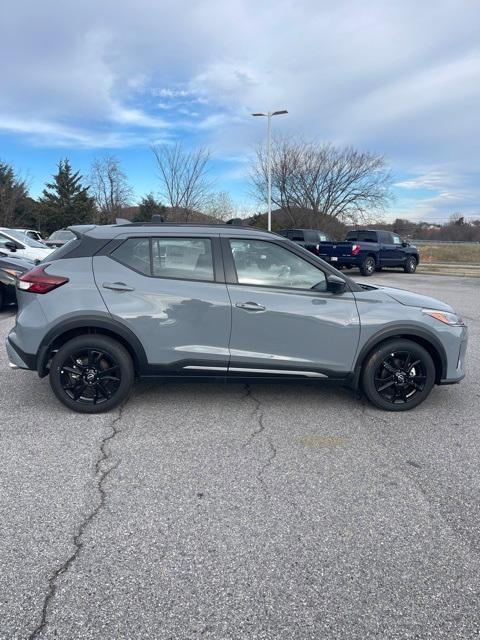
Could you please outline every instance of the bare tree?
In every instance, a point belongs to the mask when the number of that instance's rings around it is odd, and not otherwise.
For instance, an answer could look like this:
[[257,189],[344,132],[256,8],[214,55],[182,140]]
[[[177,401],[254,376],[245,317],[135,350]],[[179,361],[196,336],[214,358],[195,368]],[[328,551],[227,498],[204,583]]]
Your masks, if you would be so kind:
[[228,192],[224,191],[212,193],[203,208],[203,213],[204,213],[220,221],[226,221],[237,216],[237,210]]
[[[276,140],[272,146],[272,202],[278,207],[290,213],[293,221],[296,209],[307,210],[346,222],[356,222],[370,215],[383,211],[389,203],[391,178],[383,156],[366,152],[360,152],[350,147],[338,148],[331,144],[316,144],[312,142]],[[260,202],[267,202],[267,154],[264,145],[257,148],[256,159],[251,171],[251,178],[254,194]]]
[[113,156],[106,155],[95,159],[92,164],[90,172],[90,179],[92,192],[97,206],[97,222],[104,223],[113,223],[117,217],[121,217],[121,209],[129,204],[133,196],[133,191],[128,182],[128,178],[121,168],[119,160]]
[[180,142],[173,145],[152,145],[152,151],[156,159],[161,185],[161,195],[168,205],[175,210],[182,210],[187,221],[192,211],[202,209],[209,199],[211,183],[208,177],[208,165],[210,158],[210,151],[204,147],[188,151]]

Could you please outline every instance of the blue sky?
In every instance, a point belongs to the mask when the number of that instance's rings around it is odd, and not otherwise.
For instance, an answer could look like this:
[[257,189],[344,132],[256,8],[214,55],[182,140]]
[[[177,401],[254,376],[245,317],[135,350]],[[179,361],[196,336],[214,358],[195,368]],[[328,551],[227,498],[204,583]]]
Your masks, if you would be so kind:
[[254,2],[249,0],[166,1],[162,0],[83,0],[81,4],[63,0],[3,0],[0,7],[0,159],[11,162],[29,181],[32,194],[37,196],[61,156],[70,158],[74,167],[87,174],[92,158],[107,153],[118,156],[138,196],[159,190],[150,144],[181,140],[188,146],[209,145],[213,156],[212,174],[217,191],[229,191],[240,206],[253,207],[246,178],[253,148],[265,135],[265,121],[250,117],[252,111],[287,108],[290,114],[274,120],[275,129],[282,134],[331,141],[385,154],[394,173],[396,199],[388,215],[441,221],[457,210],[471,217],[480,216],[480,5],[477,0],[338,0],[334,3],[303,0]]

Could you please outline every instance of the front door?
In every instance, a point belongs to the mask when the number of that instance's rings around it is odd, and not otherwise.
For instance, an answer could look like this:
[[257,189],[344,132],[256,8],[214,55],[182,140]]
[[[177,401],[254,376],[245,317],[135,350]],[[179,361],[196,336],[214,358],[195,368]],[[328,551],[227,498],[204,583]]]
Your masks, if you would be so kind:
[[215,269],[214,256],[218,239],[201,237],[132,237],[128,238],[108,256],[95,256],[93,266],[97,286],[112,317],[127,326],[137,336],[144,347],[149,364],[156,368],[156,372],[192,374],[208,371],[214,373],[225,374],[228,366],[228,344],[231,321],[231,304],[223,278]]
[[360,324],[353,293],[333,294],[327,290],[326,274],[321,268],[306,260],[275,241],[242,239],[228,239],[224,245],[224,252],[232,263],[232,276],[228,277],[228,289],[232,304],[232,330],[230,342],[230,374],[271,374],[316,377],[342,377],[351,370],[359,338]]

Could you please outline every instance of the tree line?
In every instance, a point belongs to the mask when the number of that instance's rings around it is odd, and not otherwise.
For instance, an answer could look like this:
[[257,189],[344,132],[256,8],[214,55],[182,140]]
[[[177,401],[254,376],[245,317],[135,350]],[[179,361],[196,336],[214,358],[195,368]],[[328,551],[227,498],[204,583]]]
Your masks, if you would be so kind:
[[[11,165],[0,161],[0,226],[36,228],[45,234],[73,224],[109,224],[124,216],[127,209],[134,221],[148,221],[155,212],[172,221],[194,221],[212,222],[245,216],[225,191],[217,192],[211,174],[212,156],[206,147],[189,149],[179,142],[175,144],[152,145],[151,149],[158,176],[158,196],[152,192],[143,196],[136,207],[130,207],[135,200],[133,190],[119,161],[115,156],[105,155],[94,160],[86,177],[74,170],[67,158],[60,160],[54,174],[37,199],[30,197],[27,182],[17,174]],[[293,139],[275,139],[272,145],[271,163],[272,175],[272,203],[277,209],[273,217],[273,229],[289,226],[319,227],[334,237],[341,237],[346,228],[380,219],[392,200],[392,176],[383,155],[325,143]],[[266,145],[257,146],[249,171],[251,195],[259,208],[265,210],[267,203],[267,182],[268,166]],[[477,228],[463,218],[450,225],[449,233],[457,238],[476,237]],[[249,224],[266,227],[266,216],[261,212],[247,219]],[[423,226],[407,232],[400,228],[394,230],[405,235],[419,237],[419,232],[436,231]],[[398,226],[415,223],[396,221]]]

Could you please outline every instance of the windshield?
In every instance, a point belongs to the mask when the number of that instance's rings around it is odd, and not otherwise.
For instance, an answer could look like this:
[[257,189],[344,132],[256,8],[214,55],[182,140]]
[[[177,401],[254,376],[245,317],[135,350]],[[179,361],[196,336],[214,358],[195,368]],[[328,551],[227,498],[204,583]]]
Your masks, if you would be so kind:
[[60,230],[54,232],[50,235],[49,240],[51,240],[56,241],[54,240],[63,241],[67,241],[73,238],[74,236],[73,232],[72,232],[68,230]]
[[46,249],[46,246],[42,243],[35,240],[26,235],[26,233],[20,231],[9,229],[7,233],[9,235],[20,242],[30,247]]

